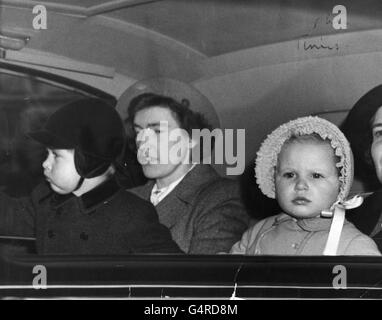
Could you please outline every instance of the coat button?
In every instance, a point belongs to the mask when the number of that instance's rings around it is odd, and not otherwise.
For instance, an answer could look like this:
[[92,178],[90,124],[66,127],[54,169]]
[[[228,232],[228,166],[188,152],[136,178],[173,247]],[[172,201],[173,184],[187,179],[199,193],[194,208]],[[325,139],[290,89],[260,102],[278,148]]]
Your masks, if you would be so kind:
[[80,237],[80,239],[84,240],[88,240],[89,236],[84,232],[81,232]]
[[55,235],[53,231],[54,230],[48,230],[48,236],[49,238],[53,238]]

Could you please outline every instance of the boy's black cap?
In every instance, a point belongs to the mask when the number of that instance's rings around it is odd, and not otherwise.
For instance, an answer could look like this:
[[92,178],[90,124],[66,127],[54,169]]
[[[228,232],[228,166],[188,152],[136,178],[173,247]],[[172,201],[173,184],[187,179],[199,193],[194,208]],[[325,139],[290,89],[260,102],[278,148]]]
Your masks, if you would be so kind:
[[81,152],[85,156],[89,156],[95,159],[99,159],[104,163],[110,164],[118,158],[122,153],[125,142],[125,130],[121,119],[118,113],[112,106],[101,100],[91,98],[87,98],[68,103],[59,109],[51,115],[42,130],[28,133],[29,136],[47,147],[54,149],[74,149]]

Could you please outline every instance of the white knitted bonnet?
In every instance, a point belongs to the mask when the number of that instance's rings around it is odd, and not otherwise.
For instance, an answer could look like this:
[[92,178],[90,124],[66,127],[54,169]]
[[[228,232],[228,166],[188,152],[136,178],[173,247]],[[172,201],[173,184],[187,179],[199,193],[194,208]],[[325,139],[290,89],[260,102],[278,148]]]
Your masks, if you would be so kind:
[[335,155],[340,157],[340,161],[335,166],[340,168],[340,191],[336,202],[341,202],[345,201],[353,182],[353,157],[349,143],[344,135],[337,126],[327,120],[317,117],[308,116],[295,119],[280,126],[271,133],[267,137],[263,142],[257,154],[255,170],[256,181],[263,193],[270,198],[275,198],[275,172],[278,156],[284,143],[292,136],[307,135],[315,133],[325,140],[329,140],[330,144],[334,150]]

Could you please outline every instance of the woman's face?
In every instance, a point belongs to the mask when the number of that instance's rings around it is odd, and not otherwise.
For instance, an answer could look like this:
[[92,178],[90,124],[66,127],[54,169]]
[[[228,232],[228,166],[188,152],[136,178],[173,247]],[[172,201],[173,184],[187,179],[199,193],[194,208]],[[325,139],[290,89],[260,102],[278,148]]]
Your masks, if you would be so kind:
[[372,136],[373,138],[371,148],[371,153],[372,157],[375,167],[377,176],[379,181],[382,182],[382,107],[380,107],[377,111],[374,117],[374,119],[372,123]]
[[135,116],[134,121],[134,126],[137,137],[137,144],[138,150],[137,154],[138,160],[142,167],[144,173],[147,178],[168,183],[175,181],[183,171],[182,166],[189,158],[188,148],[189,144],[189,138],[187,132],[183,131],[179,132],[180,127],[178,122],[174,117],[171,111],[167,108],[155,106],[138,111]]

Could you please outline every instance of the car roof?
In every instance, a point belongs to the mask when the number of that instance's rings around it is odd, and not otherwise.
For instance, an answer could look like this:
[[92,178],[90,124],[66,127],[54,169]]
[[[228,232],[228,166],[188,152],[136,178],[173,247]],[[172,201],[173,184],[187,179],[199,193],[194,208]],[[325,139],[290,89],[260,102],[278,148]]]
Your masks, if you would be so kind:
[[[246,163],[250,163],[254,158],[262,140],[273,129],[282,123],[296,117],[312,114],[324,115],[339,111],[338,124],[342,121],[347,112],[364,93],[382,82],[382,75],[375,66],[381,59],[382,44],[381,37],[381,21],[382,6],[378,0],[369,0],[365,2],[350,0],[343,3],[347,11],[347,29],[337,29],[333,26],[335,1],[295,0],[291,1],[273,0],[239,1],[217,0],[135,1],[45,0],[37,2],[22,0],[3,0],[1,4],[1,33],[7,36],[25,39],[25,46],[19,50],[6,50],[5,61],[51,72],[92,86],[118,98],[136,81],[152,77],[166,77],[183,81],[194,86],[212,102],[220,119],[223,128],[242,128],[246,130]],[[36,4],[45,4],[48,14],[48,26],[46,30],[35,30],[32,23],[35,16],[31,11]],[[118,111],[126,118],[126,106],[118,105]]]

